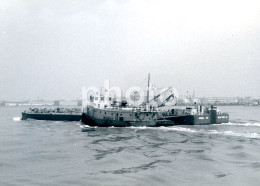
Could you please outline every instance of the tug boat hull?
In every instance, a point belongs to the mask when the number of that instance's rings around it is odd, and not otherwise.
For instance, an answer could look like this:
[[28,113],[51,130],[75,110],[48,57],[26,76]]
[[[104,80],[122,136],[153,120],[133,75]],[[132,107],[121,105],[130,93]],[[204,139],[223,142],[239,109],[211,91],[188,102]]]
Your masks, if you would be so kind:
[[156,122],[155,120],[147,121],[122,121],[107,119],[101,119],[93,117],[86,113],[82,113],[82,122],[87,125],[92,126],[105,127],[109,127],[113,126],[116,127],[120,127],[141,126],[154,127],[156,126]]

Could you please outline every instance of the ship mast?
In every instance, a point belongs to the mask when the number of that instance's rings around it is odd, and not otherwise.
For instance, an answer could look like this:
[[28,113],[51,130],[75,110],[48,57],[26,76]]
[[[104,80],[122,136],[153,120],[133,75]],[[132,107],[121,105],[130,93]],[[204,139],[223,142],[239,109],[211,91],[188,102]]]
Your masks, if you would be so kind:
[[148,85],[147,98],[147,106],[149,103],[149,94],[150,80],[150,73],[148,73]]

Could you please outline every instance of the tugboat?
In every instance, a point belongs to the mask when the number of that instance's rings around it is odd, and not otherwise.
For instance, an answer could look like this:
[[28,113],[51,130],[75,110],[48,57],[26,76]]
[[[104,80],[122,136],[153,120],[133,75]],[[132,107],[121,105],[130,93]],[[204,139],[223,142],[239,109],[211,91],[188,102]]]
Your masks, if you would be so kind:
[[147,103],[143,106],[130,106],[126,104],[128,103],[124,101],[118,102],[116,101],[112,102],[112,99],[108,97],[107,89],[105,89],[105,93],[102,95],[96,95],[92,97],[91,102],[84,107],[83,108],[82,118],[82,122],[90,126],[108,127],[113,126],[117,127],[138,126],[145,126],[152,127],[164,125],[173,125],[174,121],[162,119],[161,121],[157,122],[161,114],[161,112],[158,108],[150,106],[148,102],[149,102],[149,93],[150,77],[150,73],[148,76],[148,82]]
[[121,105],[117,107],[104,107],[102,106],[96,107],[92,105],[87,105],[82,114],[82,122],[88,125],[93,126],[106,127],[113,126],[117,127],[138,126],[146,126],[153,127],[157,125],[157,119],[159,111],[157,110],[151,110],[145,107],[138,107],[136,108],[124,106]]

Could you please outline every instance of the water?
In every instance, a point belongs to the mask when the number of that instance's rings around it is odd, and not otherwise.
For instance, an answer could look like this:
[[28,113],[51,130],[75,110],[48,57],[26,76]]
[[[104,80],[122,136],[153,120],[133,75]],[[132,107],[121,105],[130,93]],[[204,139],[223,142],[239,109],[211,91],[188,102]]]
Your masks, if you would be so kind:
[[26,109],[23,107],[0,107],[0,185],[210,185],[260,185],[260,107],[222,107],[220,110],[230,112],[230,123],[220,125],[198,126],[180,126],[155,128],[141,127],[117,128],[96,128],[92,131],[81,133],[80,122],[38,121],[34,120],[20,121],[21,111]]

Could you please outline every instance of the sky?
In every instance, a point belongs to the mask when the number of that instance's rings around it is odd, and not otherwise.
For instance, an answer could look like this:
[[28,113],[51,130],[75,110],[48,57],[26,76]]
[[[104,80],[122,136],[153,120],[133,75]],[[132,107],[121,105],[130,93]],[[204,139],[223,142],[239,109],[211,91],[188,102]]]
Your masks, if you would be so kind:
[[0,0],[0,100],[35,100],[39,98],[47,100],[66,99],[81,99],[81,88],[91,86],[102,87],[105,79],[110,80],[110,85],[119,87],[125,90],[132,86],[139,86],[145,89],[148,72],[152,80],[157,88],[171,86],[176,88],[180,94],[195,90],[195,95],[199,97],[226,96],[248,96],[260,98],[260,0],[254,0],[160,0],[61,0]]

